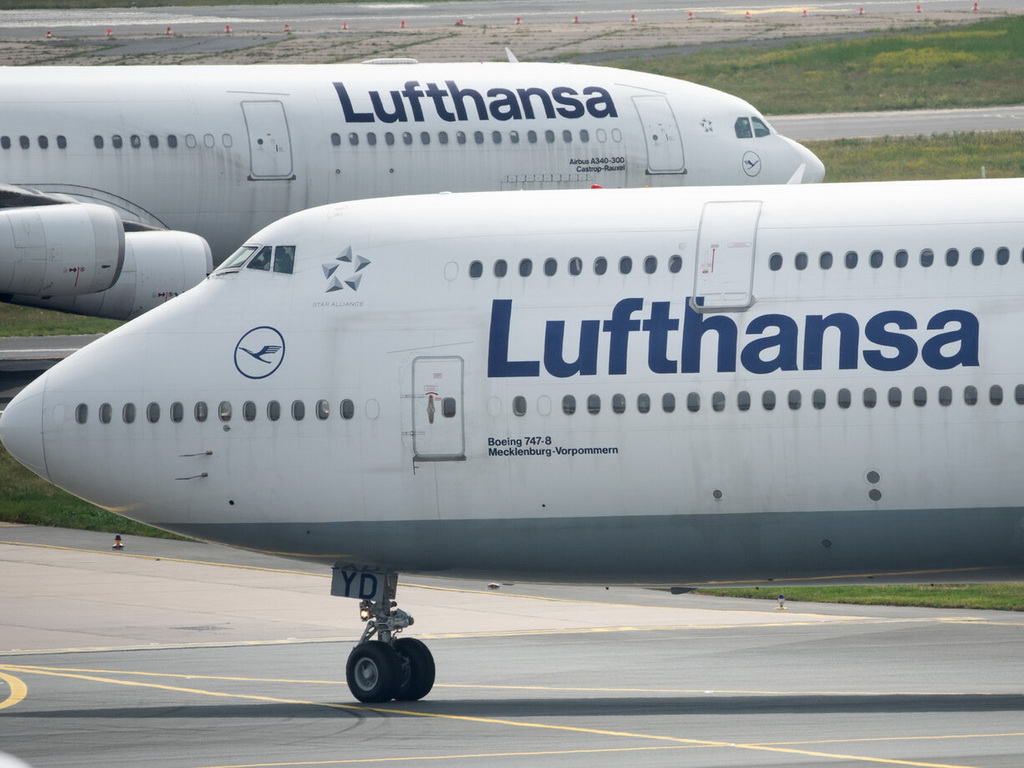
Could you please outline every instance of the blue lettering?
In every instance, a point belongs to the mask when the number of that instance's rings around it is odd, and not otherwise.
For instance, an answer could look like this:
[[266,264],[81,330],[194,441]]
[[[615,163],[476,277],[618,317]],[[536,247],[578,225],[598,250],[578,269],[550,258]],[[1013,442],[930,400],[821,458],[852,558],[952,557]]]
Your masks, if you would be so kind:
[[[693,309],[687,300],[685,307],[682,346],[682,373],[700,373],[702,336],[709,330],[715,331],[718,339],[718,348],[717,369],[721,372],[734,372],[736,364],[737,342],[737,328],[735,323],[730,317],[723,315],[704,315]],[[704,299],[696,299],[702,303]]]
[[539,375],[539,361],[524,361],[510,362],[508,358],[512,300],[493,300],[492,307],[488,353],[488,377],[493,378],[516,377],[535,377]]
[[600,328],[600,322],[596,320],[583,320],[581,326],[577,360],[571,363],[565,361],[563,353],[565,325],[565,321],[548,321],[546,325],[544,348],[544,367],[551,375],[561,378],[566,378],[577,374],[584,375],[595,375],[597,371],[598,343]]
[[[971,367],[979,365],[979,325],[977,316],[962,310],[946,310],[937,314],[928,322],[927,329],[932,330],[944,329],[949,323],[955,322],[960,324],[959,329],[936,335],[925,342],[922,349],[922,359],[929,367],[939,370],[946,370],[959,366]],[[949,357],[941,354],[944,346],[958,343],[958,347]]]
[[917,322],[913,315],[903,311],[892,310],[879,313],[870,319],[865,326],[865,335],[868,341],[895,349],[897,354],[889,358],[877,350],[866,350],[862,356],[868,365],[876,370],[889,371],[903,370],[911,365],[917,357],[917,344],[914,339],[904,334],[889,330],[888,326],[893,325],[902,330],[912,330],[917,328]]
[[822,364],[825,331],[829,328],[839,329],[839,369],[856,369],[858,361],[859,339],[859,324],[853,316],[845,313],[836,313],[825,317],[819,315],[807,316],[805,324],[805,331],[803,365],[803,370],[821,370]]
[[[778,329],[778,333],[749,342],[741,352],[741,361],[744,368],[754,374],[764,374],[779,370],[791,371],[797,369],[798,328],[796,323],[792,318],[779,314],[768,314],[753,319],[746,328],[746,334],[762,334],[767,328],[774,327]],[[777,350],[773,356],[765,358],[764,353],[773,349]]]

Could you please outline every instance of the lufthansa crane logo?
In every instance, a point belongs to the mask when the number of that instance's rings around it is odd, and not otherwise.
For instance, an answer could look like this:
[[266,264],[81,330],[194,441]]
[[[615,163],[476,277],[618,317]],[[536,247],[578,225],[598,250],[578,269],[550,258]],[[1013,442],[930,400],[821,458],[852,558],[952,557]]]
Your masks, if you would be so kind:
[[235,368],[244,376],[251,379],[260,379],[268,377],[278,369],[283,361],[285,352],[285,342],[280,332],[269,326],[261,326],[252,329],[242,336],[235,348],[234,355]]
[[760,158],[754,151],[746,151],[742,158],[742,165],[744,173],[751,177],[757,176],[760,172],[762,167]]
[[337,257],[332,262],[322,264],[323,271],[327,283],[325,292],[329,293],[349,289],[353,291],[358,291],[363,275],[361,271],[371,263],[368,259],[353,253],[350,245]]

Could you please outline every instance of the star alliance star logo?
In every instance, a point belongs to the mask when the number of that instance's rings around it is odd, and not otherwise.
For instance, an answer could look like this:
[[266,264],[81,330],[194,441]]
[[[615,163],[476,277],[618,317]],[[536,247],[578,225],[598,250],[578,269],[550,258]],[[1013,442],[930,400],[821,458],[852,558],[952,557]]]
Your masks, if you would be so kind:
[[344,290],[346,287],[354,291],[358,290],[363,276],[360,272],[371,263],[368,259],[353,253],[350,245],[333,261],[322,265],[327,284],[326,293]]
[[711,120],[705,118],[701,120],[700,125],[703,129],[705,133],[713,133],[713,126]]

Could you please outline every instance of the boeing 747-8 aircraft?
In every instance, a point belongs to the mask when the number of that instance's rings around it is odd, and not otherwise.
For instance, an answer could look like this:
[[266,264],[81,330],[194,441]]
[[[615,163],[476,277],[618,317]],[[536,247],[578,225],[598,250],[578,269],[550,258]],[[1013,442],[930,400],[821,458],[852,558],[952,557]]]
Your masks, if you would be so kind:
[[551,64],[418,64],[410,60],[386,60],[357,65],[80,68],[5,68],[0,75],[0,300],[122,319],[135,316],[198,283],[253,231],[300,209],[342,200],[424,192],[774,183],[820,181],[825,173],[819,160],[805,148],[777,134],[750,104],[726,94],[680,80],[608,68]]
[[25,388],[0,418],[2,441],[18,460],[49,481],[102,507],[184,535],[316,562],[335,568],[334,593],[360,599],[368,631],[349,659],[349,687],[362,701],[420,698],[431,688],[434,664],[422,642],[394,636],[412,621],[393,604],[397,572],[563,582],[692,584],[712,580],[797,578],[1024,565],[1024,478],[1015,466],[1024,416],[1024,212],[1024,179],[808,186],[446,194],[344,203],[301,212],[265,228],[198,287],[86,347]]

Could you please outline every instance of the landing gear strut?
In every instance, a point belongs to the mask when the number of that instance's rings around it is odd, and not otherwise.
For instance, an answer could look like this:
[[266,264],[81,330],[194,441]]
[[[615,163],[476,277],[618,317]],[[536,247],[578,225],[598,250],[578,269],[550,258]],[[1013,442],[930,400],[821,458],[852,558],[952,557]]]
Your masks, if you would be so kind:
[[[419,700],[429,693],[435,680],[435,667],[432,655],[424,643],[414,638],[396,638],[401,631],[414,623],[412,616],[397,607],[395,599],[397,588],[397,574],[390,573],[385,575],[369,574],[377,584],[373,597],[363,597],[360,606],[360,617],[366,623],[362,637],[349,656],[346,667],[346,676],[348,687],[355,698],[366,703],[380,703],[392,700],[405,701]],[[343,586],[337,590],[332,586],[332,593],[350,596],[355,579],[352,571],[336,571],[335,586],[338,582],[338,573],[342,574]],[[365,580],[367,575],[360,572],[361,579]]]

